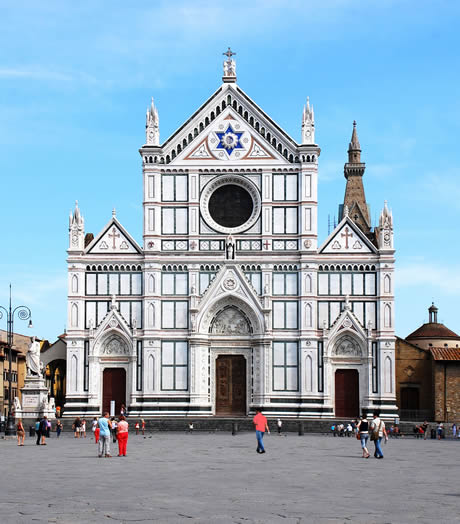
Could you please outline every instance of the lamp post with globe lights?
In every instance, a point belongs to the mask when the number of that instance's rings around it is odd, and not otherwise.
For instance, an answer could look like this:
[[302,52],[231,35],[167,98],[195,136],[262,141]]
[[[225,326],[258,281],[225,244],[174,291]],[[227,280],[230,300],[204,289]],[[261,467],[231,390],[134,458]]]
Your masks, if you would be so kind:
[[[0,320],[6,313],[7,329],[7,343],[9,364],[8,381],[9,385],[8,390],[8,411],[7,422],[5,432],[5,436],[11,436],[15,435],[15,423],[12,411],[12,406],[13,402],[12,395],[12,352],[14,329],[14,317],[16,313],[20,320],[27,320],[31,318],[31,310],[26,306],[18,306],[13,309],[12,307],[11,292],[11,283],[9,289],[9,305],[8,309],[0,305]],[[32,328],[32,320],[29,320],[28,328]]]

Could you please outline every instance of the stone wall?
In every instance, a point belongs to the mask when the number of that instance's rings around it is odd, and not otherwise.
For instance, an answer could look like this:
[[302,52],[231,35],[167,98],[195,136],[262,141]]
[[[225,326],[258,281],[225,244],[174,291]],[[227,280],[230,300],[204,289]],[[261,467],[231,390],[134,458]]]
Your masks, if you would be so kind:
[[435,406],[435,420],[460,423],[460,361],[436,361],[434,364],[434,386],[435,398],[434,402]]

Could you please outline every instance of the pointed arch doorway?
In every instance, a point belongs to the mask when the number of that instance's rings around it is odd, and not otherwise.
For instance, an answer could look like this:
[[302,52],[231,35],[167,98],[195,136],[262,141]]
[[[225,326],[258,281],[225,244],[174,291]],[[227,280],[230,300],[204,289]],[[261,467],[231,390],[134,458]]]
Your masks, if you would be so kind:
[[246,388],[246,360],[244,356],[240,355],[219,355],[216,360],[216,416],[229,416],[246,415]]
[[110,403],[113,399],[115,402],[115,415],[120,414],[121,405],[126,403],[126,372],[124,368],[105,368],[103,371],[103,384],[102,413],[109,412],[110,414]]

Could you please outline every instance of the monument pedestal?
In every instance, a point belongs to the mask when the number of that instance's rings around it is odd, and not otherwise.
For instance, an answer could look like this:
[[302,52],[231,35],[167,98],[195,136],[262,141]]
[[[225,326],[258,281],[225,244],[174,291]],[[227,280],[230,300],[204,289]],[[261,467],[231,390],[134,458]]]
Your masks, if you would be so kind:
[[16,411],[16,418],[29,419],[34,419],[45,416],[49,419],[55,419],[55,413],[54,398],[48,399],[48,388],[46,387],[44,378],[40,376],[27,376],[25,379],[25,386],[21,389],[22,395],[22,408]]

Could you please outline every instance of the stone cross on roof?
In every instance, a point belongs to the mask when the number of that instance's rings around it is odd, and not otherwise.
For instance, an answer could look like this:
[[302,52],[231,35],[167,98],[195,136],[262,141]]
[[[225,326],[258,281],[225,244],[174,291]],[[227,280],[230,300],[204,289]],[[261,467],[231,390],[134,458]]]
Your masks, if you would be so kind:
[[223,66],[223,76],[222,78],[223,82],[229,82],[233,83],[236,82],[236,61],[231,57],[237,54],[230,50],[232,49],[229,46],[228,49],[223,55],[227,56],[227,60],[224,61]]

